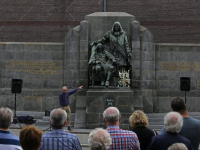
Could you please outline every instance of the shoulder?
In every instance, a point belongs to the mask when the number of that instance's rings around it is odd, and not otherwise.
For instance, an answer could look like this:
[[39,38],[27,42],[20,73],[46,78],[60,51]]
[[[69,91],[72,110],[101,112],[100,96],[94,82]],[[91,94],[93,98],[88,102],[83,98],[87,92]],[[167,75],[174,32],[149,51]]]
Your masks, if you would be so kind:
[[200,120],[194,119],[196,118],[189,117],[189,121],[191,122],[192,120],[192,122],[200,125]]
[[61,95],[62,95],[62,93],[58,94]]
[[133,131],[121,130],[121,135],[129,137],[137,137],[137,136]]
[[19,137],[11,133],[9,137],[9,139],[11,139],[19,141]]

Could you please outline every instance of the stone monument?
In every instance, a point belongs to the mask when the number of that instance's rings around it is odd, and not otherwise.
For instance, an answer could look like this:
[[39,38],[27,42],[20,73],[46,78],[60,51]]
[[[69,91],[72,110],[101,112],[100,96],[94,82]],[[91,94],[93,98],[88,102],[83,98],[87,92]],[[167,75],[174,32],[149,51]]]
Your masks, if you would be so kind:
[[85,20],[80,23],[80,25],[70,30],[67,35],[65,41],[65,45],[66,69],[65,73],[67,77],[64,84],[70,87],[76,87],[83,84],[84,90],[77,92],[76,103],[75,124],[74,128],[92,128],[104,126],[102,115],[103,111],[108,107],[113,106],[117,107],[120,111],[122,116],[121,125],[122,128],[126,128],[129,126],[128,119],[131,114],[136,110],[143,110],[146,112],[153,112],[153,105],[155,94],[155,76],[154,72],[155,68],[155,46],[153,36],[149,30],[141,26],[139,22],[135,20],[135,16],[122,12],[98,12],[85,16]]

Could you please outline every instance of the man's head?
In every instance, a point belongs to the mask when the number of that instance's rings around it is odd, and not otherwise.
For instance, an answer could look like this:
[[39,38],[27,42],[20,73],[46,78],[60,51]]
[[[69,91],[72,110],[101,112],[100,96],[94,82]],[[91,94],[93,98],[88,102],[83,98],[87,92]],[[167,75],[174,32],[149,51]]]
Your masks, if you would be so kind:
[[65,93],[67,92],[67,87],[65,85],[62,89],[62,92]]
[[120,25],[117,23],[115,23],[114,26],[114,30],[115,32],[119,32],[120,30]]
[[1,107],[0,110],[0,128],[6,130],[8,130],[10,125],[11,125],[11,124],[13,120],[13,115],[12,110],[6,107]]
[[166,131],[174,133],[179,133],[180,129],[181,130],[183,123],[183,118],[179,113],[175,112],[169,112],[164,118],[164,124],[166,128]]
[[97,48],[97,53],[102,53],[103,51],[103,45],[100,43],[98,43]]
[[112,27],[111,33],[112,33],[117,36],[122,34],[123,32],[122,26],[121,26],[120,22],[115,22]]
[[104,122],[107,126],[114,125],[119,125],[119,123],[121,119],[120,113],[118,109],[115,107],[110,107],[106,109],[103,113],[103,118]]
[[42,134],[41,130],[40,130],[34,126],[27,126],[23,128],[20,132],[20,137],[19,135],[20,141],[20,145],[22,146],[23,150],[35,150],[39,148],[41,144]]
[[173,111],[180,112],[178,113],[182,114],[186,112],[186,105],[182,99],[178,97],[174,99],[173,99],[171,103],[171,107]]
[[61,109],[53,109],[55,110],[51,111],[50,116],[50,121],[52,128],[56,129],[60,129],[64,127],[67,121],[66,122],[67,118],[67,114],[66,111],[65,111]]
[[97,128],[95,129],[90,132],[88,142],[91,149],[92,150],[107,150],[109,149],[111,144],[112,144],[112,140],[109,133],[107,132],[109,131],[99,128]]

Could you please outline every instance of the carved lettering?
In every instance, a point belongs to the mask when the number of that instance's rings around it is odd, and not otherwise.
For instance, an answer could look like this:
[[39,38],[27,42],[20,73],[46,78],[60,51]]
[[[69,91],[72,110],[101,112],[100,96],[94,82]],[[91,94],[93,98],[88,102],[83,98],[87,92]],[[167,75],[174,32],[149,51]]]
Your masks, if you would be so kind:
[[9,69],[10,72],[24,72],[30,74],[45,74],[56,75],[60,74],[58,70],[61,70],[62,68],[62,61],[30,61],[29,60],[23,61],[15,61],[11,60],[13,61],[6,61],[6,65],[4,67],[5,69]]

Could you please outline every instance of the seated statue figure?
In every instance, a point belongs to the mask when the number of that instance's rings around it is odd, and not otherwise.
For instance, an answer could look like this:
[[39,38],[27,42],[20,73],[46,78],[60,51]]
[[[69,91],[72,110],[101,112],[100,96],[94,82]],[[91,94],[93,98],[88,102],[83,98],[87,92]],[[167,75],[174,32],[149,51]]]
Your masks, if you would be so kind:
[[101,86],[109,86],[109,81],[113,74],[116,70],[116,67],[114,65],[116,61],[114,57],[108,51],[104,49],[103,45],[100,43],[98,43],[96,47],[95,45],[92,49],[92,53],[89,62],[89,69],[90,79],[92,80],[92,84],[94,87],[94,83],[97,77],[101,82]]

